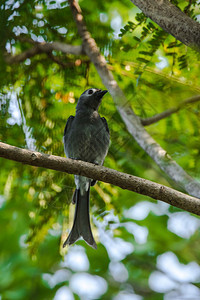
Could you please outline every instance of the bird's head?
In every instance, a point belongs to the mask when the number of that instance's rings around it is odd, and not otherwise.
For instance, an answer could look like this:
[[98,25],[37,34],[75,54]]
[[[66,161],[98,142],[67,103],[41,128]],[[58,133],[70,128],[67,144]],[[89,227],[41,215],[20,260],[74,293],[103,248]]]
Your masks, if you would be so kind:
[[103,96],[108,92],[107,90],[103,90],[94,88],[89,88],[91,89],[88,89],[82,93],[78,101],[78,103],[76,109],[79,109],[84,107],[87,108],[95,110],[98,110],[100,104]]

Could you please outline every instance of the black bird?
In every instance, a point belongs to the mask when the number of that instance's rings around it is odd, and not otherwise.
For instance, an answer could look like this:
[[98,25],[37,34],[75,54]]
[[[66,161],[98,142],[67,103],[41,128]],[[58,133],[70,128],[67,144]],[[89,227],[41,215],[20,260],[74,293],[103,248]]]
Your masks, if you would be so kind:
[[[70,158],[84,161],[100,165],[103,165],[103,163],[108,151],[110,139],[109,131],[106,119],[99,115],[98,111],[102,98],[107,92],[107,90],[103,90],[92,88],[85,91],[80,97],[77,104],[75,118],[74,116],[70,116],[67,121],[64,132],[64,148],[66,156]],[[73,226],[69,235],[62,247],[75,243],[81,236],[92,248],[97,248],[95,241],[93,237],[90,224],[89,207],[90,186],[94,185],[96,181],[86,177],[75,175],[75,179],[76,189],[73,196],[72,203],[76,203],[75,213]]]

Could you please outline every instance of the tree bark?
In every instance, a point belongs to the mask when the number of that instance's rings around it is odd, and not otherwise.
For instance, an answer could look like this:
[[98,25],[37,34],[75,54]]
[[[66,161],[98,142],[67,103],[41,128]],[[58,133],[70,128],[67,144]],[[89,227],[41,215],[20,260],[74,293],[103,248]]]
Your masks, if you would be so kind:
[[112,169],[82,161],[75,160],[52,155],[47,155],[34,151],[23,149],[0,142],[0,157],[1,157],[33,166],[46,168],[67,173],[85,176],[97,180],[103,181],[137,193],[148,196],[154,199],[163,201],[169,204],[195,214],[200,215],[200,200],[194,197],[187,195],[168,187],[128,174],[122,173]]
[[131,2],[141,9],[144,14],[151,19],[167,32],[174,36],[177,39],[183,43],[188,46],[193,47],[199,50],[200,48],[200,24],[185,14],[178,8],[167,0],[131,0]]

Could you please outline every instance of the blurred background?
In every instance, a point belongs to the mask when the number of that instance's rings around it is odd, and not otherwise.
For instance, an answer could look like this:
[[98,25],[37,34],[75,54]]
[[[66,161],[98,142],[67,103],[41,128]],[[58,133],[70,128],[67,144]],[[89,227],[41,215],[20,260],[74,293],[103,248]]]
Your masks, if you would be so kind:
[[[92,220],[92,228],[98,248],[94,250],[81,240],[69,248],[62,249],[62,240],[67,236],[72,225],[74,210],[74,206],[70,204],[74,186],[73,176],[59,172],[30,166],[0,158],[0,299],[46,299],[63,300],[86,299],[143,300],[200,299],[200,222],[199,217],[141,195],[127,191],[99,181],[91,190],[90,209]],[[66,121],[70,115],[74,115],[77,101],[81,93],[89,87],[95,87],[105,89],[93,65],[85,55],[64,54],[60,51],[42,52],[20,60],[18,55],[25,53],[39,43],[58,41],[73,45],[82,45],[67,1],[58,0],[54,1],[45,0],[35,1],[21,0],[17,1],[7,0],[0,3],[0,71],[0,141],[19,147],[38,151],[43,153],[64,156],[64,152],[62,139]],[[199,53],[187,47],[165,32],[148,18],[128,0],[116,1],[83,1],[79,1],[88,28],[98,45],[118,83],[136,114],[144,119],[178,105],[189,97],[200,94],[200,78]],[[200,180],[199,141],[200,103],[197,102],[186,106],[171,116],[146,127],[151,136],[171,155],[173,159],[195,179]],[[153,161],[137,144],[127,130],[117,111],[111,96],[107,94],[104,98],[99,113],[107,119],[111,135],[111,143],[105,166],[181,190]],[[173,2],[182,10],[187,9],[187,14],[196,20],[200,20],[199,1],[186,1],[178,0]]]

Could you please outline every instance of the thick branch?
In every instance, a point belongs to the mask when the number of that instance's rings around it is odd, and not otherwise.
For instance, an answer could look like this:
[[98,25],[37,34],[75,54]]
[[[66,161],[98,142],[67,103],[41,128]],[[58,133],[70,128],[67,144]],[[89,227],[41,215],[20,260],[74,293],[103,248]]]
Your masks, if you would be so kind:
[[55,42],[49,43],[44,42],[42,43],[34,42],[34,46],[31,48],[19,54],[14,56],[8,55],[5,56],[5,59],[8,64],[18,63],[24,61],[28,58],[30,58],[38,54],[43,53],[51,53],[53,50],[60,51],[63,53],[70,54],[79,55],[83,54],[82,46],[75,46],[59,42]]
[[165,173],[176,182],[181,186],[190,194],[196,197],[200,197],[200,183],[196,181],[185,172],[168,154],[148,133],[144,128],[141,123],[140,119],[135,115],[124,94],[118,85],[116,81],[113,76],[112,72],[108,69],[105,58],[101,55],[96,43],[88,31],[84,22],[81,10],[78,4],[75,0],[69,0],[70,6],[77,25],[78,32],[82,39],[84,51],[91,61],[95,65],[96,69],[100,76],[103,83],[108,89],[127,128],[127,129],[137,142]]
[[195,214],[200,215],[200,200],[194,197],[182,193],[165,186],[134,176],[104,167],[81,161],[69,159],[57,156],[44,154],[37,152],[19,148],[0,142],[0,157],[12,160],[33,166],[46,168],[71,174],[81,175],[112,184],[137,193],[148,196],[154,199],[163,201],[179,208],[186,210]]
[[184,13],[178,8],[167,0],[131,0],[131,2],[141,9],[144,14],[150,18],[155,22],[162,28],[169,33],[186,45],[191,47],[200,48],[200,24],[192,19]]
[[142,119],[141,120],[142,125],[145,126],[150,125],[159,121],[169,116],[174,113],[178,112],[181,108],[185,108],[186,105],[200,101],[200,95],[196,95],[196,96],[191,97],[179,103],[180,104],[176,107],[171,108],[161,113],[160,113],[148,118]]

